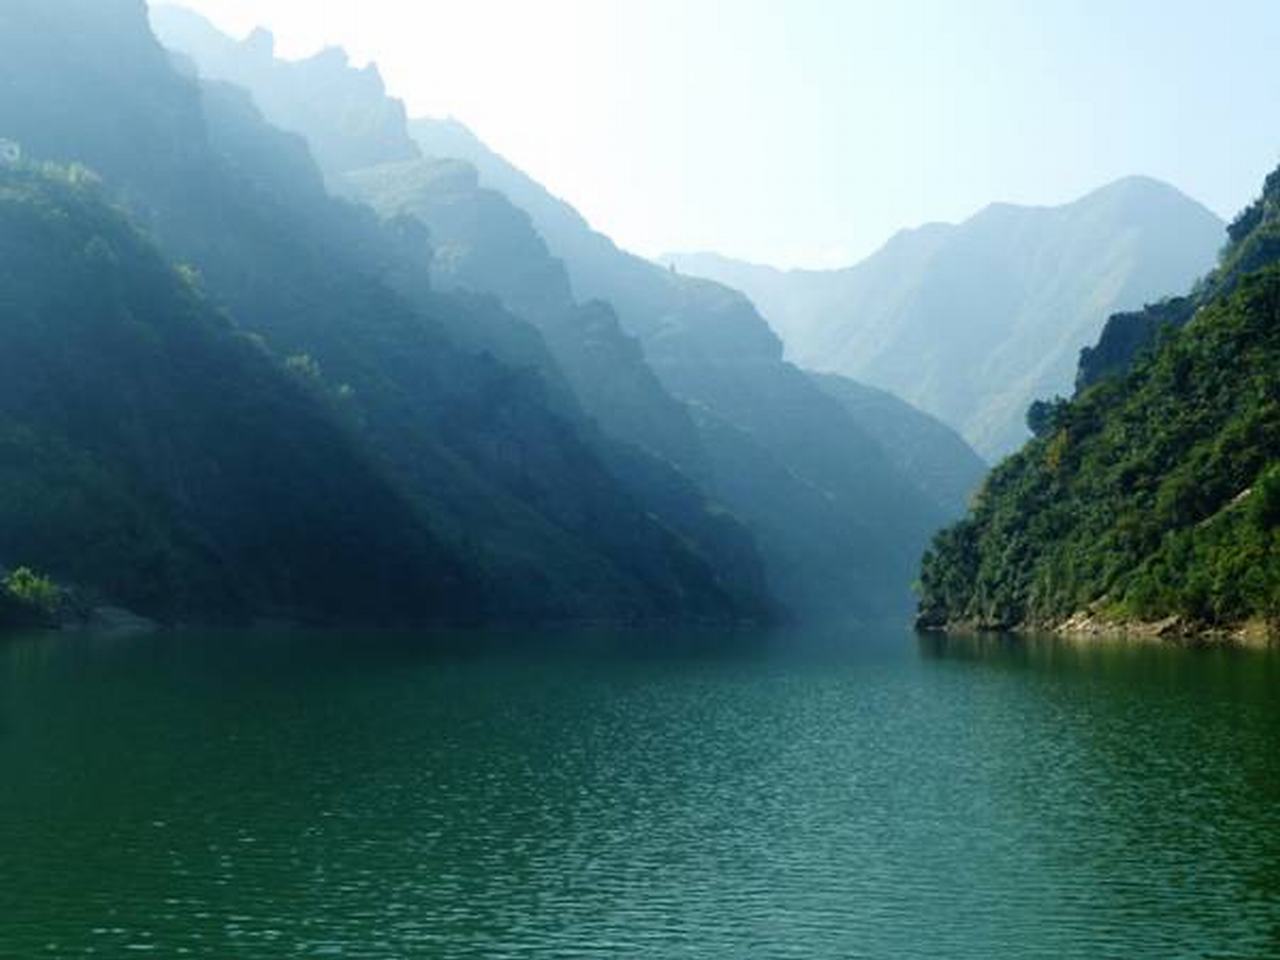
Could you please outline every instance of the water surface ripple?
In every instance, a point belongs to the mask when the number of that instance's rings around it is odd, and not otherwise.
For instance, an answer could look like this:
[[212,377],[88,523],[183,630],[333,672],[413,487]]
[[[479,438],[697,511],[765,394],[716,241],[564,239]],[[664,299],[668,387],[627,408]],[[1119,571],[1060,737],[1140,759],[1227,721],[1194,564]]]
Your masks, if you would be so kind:
[[1082,958],[1280,958],[1280,657],[1259,653],[1030,642],[919,641],[901,633],[872,631],[842,637],[605,635],[423,638],[302,636],[23,637],[0,640],[0,957],[459,958]]

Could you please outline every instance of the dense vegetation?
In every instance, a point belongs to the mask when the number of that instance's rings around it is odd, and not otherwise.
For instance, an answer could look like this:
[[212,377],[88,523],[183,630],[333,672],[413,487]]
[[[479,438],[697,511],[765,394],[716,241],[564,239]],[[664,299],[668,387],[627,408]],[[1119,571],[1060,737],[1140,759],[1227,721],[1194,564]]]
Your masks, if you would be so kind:
[[339,422],[340,398],[270,355],[259,342],[238,332],[207,304],[193,271],[172,269],[83,172],[25,169],[0,172],[0,535],[0,560],[35,565],[154,616],[235,619],[255,613],[287,613],[292,616],[397,620],[459,613],[475,590]]
[[[41,344],[14,342],[2,361],[15,369],[4,432],[14,484],[45,504],[0,551],[0,561],[34,564],[56,576],[147,612],[170,616],[284,611],[404,618],[767,617],[772,606],[759,578],[726,583],[724,571],[756,567],[750,538],[695,542],[665,524],[592,444],[580,415],[548,369],[510,362],[458,336],[460,330],[516,324],[496,303],[432,291],[412,233],[331,197],[304,141],[268,125],[244,92],[184,77],[150,32],[141,0],[17,0],[0,10],[0,128],[39,160],[86,164],[100,177],[102,196],[123,206],[157,246],[158,254],[101,201],[68,194],[47,202],[68,212],[48,217],[49,245],[23,242],[29,225],[16,220],[5,236],[15,297],[49,300],[42,324],[21,324],[22,312],[5,309],[0,324],[8,337],[44,336]],[[61,366],[32,375],[27,351],[44,345]],[[32,427],[31,410],[67,411],[57,430]],[[139,344],[137,356],[108,352],[94,339]],[[176,338],[185,352],[175,358],[145,344]],[[45,475],[74,491],[59,505]],[[41,204],[20,199],[14,217]],[[55,229],[82,230],[63,244]],[[111,229],[105,249],[91,241]],[[165,261],[192,265],[175,274]]]
[[49,579],[25,567],[7,572],[0,571],[0,629],[24,627],[41,627],[56,623],[63,603],[63,594],[60,588]]
[[[377,209],[429,268],[436,289],[496,296],[520,324],[491,310],[478,312],[489,322],[447,325],[452,339],[489,352],[510,364],[539,369],[550,387],[564,386],[597,432],[582,431],[595,453],[651,513],[714,561],[724,589],[740,590],[756,578],[742,545],[748,527],[758,544],[771,589],[796,612],[859,618],[907,612],[910,602],[908,586],[929,533],[950,514],[916,484],[846,408],[782,358],[779,340],[744,297],[717,284],[678,275],[619,249],[578,215],[454,122],[416,121],[409,127],[424,157],[407,161],[389,149],[368,169],[352,170],[343,158],[358,151],[334,149],[335,137],[352,126],[344,112],[293,106],[306,74],[325,67],[331,89],[344,71],[353,90],[333,100],[351,105],[371,85],[334,55],[297,65],[271,59],[261,38],[237,44],[194,16],[158,13],[154,20],[162,38],[191,59],[205,75],[247,85],[272,122],[307,138],[332,187]],[[374,116],[387,117],[395,110],[369,105]],[[412,270],[394,273],[401,291]]]
[[1074,398],[1038,409],[1039,436],[992,473],[970,517],[940,535],[924,560],[920,621],[929,626],[968,623],[991,627],[1057,622],[1082,611],[1109,619],[1146,620],[1176,616],[1198,624],[1229,628],[1251,621],[1280,624],[1280,258],[1280,176],[1270,176],[1262,196],[1234,226],[1220,266],[1193,294],[1199,310],[1181,329],[1171,328],[1122,375],[1106,377]]

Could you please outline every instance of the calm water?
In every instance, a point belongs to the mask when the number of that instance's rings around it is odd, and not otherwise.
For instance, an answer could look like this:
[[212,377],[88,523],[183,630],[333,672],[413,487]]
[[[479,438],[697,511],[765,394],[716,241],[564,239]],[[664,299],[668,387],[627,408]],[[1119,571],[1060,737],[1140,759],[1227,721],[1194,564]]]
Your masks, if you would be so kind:
[[920,642],[905,633],[857,637],[615,637],[450,639],[153,637],[138,640],[53,637],[0,639],[0,957],[164,957],[721,958],[1280,958],[1280,660],[1271,654],[1029,644]]

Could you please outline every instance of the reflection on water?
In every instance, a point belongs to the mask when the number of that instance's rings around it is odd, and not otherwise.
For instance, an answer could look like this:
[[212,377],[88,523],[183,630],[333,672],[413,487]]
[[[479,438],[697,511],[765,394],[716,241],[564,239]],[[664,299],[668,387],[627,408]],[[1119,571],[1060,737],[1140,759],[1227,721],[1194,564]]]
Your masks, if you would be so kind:
[[134,639],[35,636],[0,643],[0,957],[134,956],[553,957],[1127,958],[1280,957],[1280,664],[1273,654],[1044,641],[944,640],[870,630],[860,635],[664,635],[598,632],[556,636],[165,636]]

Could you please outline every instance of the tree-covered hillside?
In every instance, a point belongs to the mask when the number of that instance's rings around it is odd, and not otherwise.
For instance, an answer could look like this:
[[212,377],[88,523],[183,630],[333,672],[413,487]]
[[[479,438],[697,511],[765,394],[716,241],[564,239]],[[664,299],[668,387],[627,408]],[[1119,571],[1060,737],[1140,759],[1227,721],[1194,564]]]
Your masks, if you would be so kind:
[[1280,175],[1272,174],[1260,199],[1236,222],[1218,270],[1194,294],[1198,310],[1181,329],[1172,328],[1124,374],[1104,378],[1069,401],[1037,407],[1035,421],[1039,436],[992,473],[970,517],[940,535],[924,561],[920,620],[925,626],[968,624],[990,627],[1057,623],[1078,613],[1114,620],[1153,620],[1175,616],[1194,624],[1228,628],[1252,622],[1275,632],[1280,621],[1280,243]]
[[174,270],[101,194],[99,186],[83,170],[0,169],[0,561],[15,567],[28,564],[157,618],[241,619],[256,614],[390,622],[472,616],[480,610],[475,577],[434,538],[345,425],[344,398],[314,378],[302,360],[278,361],[259,340],[238,331],[207,303],[192,269]]
[[507,323],[499,305],[432,291],[424,265],[413,280],[406,239],[369,211],[331,198],[303,140],[270,127],[247,98],[228,88],[201,86],[182,73],[151,34],[142,0],[16,0],[0,8],[0,128],[36,159],[85,164],[101,176],[106,194],[126,207],[170,260],[194,265],[210,298],[277,355],[296,359],[296,373],[342,395],[346,420],[413,512],[408,527],[423,527],[469,570],[480,594],[473,611],[489,618],[725,618],[766,616],[771,604],[760,589],[724,585],[716,556],[663,523],[604,462],[543,370],[510,364],[455,337],[466,326]]
[[[333,186],[374,206],[410,244],[414,237],[438,289],[489,294],[538,333],[582,410],[604,434],[595,451],[653,513],[690,543],[712,546],[718,572],[739,568],[743,553],[729,548],[748,527],[759,545],[771,589],[797,613],[861,618],[906,612],[916,559],[931,531],[949,515],[911,479],[839,402],[782,359],[780,342],[744,297],[719,285],[678,275],[619,249],[579,216],[456,124],[422,121],[411,126],[424,160],[396,160],[353,172],[333,163],[326,169]],[[308,138],[319,154],[336,131],[354,129],[338,112],[326,119],[316,105],[297,109],[284,94],[298,83],[303,66],[280,61],[266,70],[261,39],[237,43],[187,15],[167,16],[157,10],[155,21],[163,36],[207,75],[247,83],[271,121]],[[546,364],[512,326],[472,325],[469,340],[510,363]],[[335,98],[334,104],[352,104],[367,81],[344,66],[352,91]],[[330,56],[327,67],[336,78],[339,59]],[[449,328],[456,341],[469,332]]]

